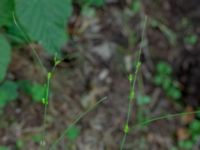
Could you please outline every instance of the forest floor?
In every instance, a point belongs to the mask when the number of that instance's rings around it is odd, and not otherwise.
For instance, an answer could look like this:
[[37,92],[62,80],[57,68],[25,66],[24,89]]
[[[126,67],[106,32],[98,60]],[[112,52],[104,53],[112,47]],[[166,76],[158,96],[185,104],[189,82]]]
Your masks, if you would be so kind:
[[[46,138],[47,142],[47,146],[51,145],[65,129],[69,125],[76,119],[79,114],[84,112],[102,98],[106,96],[106,100],[85,116],[75,125],[80,128],[80,134],[76,140],[72,142],[66,138],[61,141],[58,148],[60,150],[72,149],[73,150],[118,150],[124,133],[123,128],[127,115],[128,103],[128,99],[130,87],[128,79],[128,75],[134,72],[135,64],[137,53],[141,43],[142,29],[145,13],[148,17],[144,37],[144,44],[141,57],[142,65],[138,75],[138,81],[136,85],[136,98],[145,96],[150,99],[149,103],[140,105],[136,100],[131,115],[130,127],[140,123],[149,118],[169,114],[196,110],[200,105],[200,95],[199,91],[200,83],[200,42],[193,42],[185,37],[192,35],[200,36],[200,1],[170,0],[161,1],[149,0],[143,0],[140,11],[136,12],[130,9],[131,5],[128,1],[122,0],[109,2],[102,8],[96,9],[96,16],[85,16],[81,14],[78,6],[74,6],[75,8],[68,27],[71,39],[62,50],[63,54],[68,56],[63,62],[58,65],[52,79],[51,85],[50,100],[47,112],[47,134]],[[14,101],[7,106],[0,118],[1,125],[0,132],[0,145],[7,145],[13,149],[17,149],[15,145],[23,143],[23,150],[35,150],[39,149],[39,143],[37,140],[42,131],[43,117],[43,105],[31,101],[29,96],[21,93],[17,101]],[[124,150],[173,150],[178,147],[178,142],[191,136],[187,131],[188,124],[194,120],[197,116],[193,115],[160,120],[144,126],[133,127],[128,135]],[[44,83],[45,75],[31,51],[30,46],[24,46],[14,50],[12,62],[9,68],[8,77],[17,80],[25,79],[40,83]],[[178,102],[167,96],[163,89],[157,85],[152,81],[156,73],[156,65],[161,61],[167,62],[171,65],[173,72],[172,78],[179,84],[182,96]],[[52,67],[52,59],[40,49],[37,45],[33,45],[37,49],[37,53],[48,69]],[[200,149],[200,140],[192,146],[194,150]]]

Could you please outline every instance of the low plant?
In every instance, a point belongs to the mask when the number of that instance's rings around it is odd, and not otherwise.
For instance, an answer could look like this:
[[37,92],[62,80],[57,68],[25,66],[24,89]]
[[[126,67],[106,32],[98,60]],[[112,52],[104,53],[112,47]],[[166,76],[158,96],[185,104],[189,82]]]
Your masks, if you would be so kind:
[[8,80],[4,82],[0,85],[0,109],[7,105],[10,101],[15,100],[18,96],[18,90],[17,92],[18,87],[16,83],[12,81]]
[[188,124],[188,128],[186,128],[189,135],[187,139],[182,140],[178,141],[178,147],[185,150],[189,150],[193,148],[194,145],[198,142],[199,142],[200,134],[200,120],[196,119],[195,119]]
[[130,8],[134,13],[138,13],[139,12],[141,8],[141,4],[140,0],[133,0],[131,6],[131,8]]
[[157,63],[156,68],[156,72],[154,78],[154,80],[153,80],[156,85],[161,87],[164,91],[166,94],[166,95],[175,100],[179,100],[181,97],[181,91],[179,87],[178,82],[172,78],[172,67],[167,63],[163,61],[159,61],[161,62]]
[[184,42],[189,45],[195,45],[198,41],[198,36],[194,34],[190,34],[184,37]]
[[2,82],[5,76],[8,65],[11,60],[11,47],[8,41],[20,41],[26,43],[35,42],[41,45],[49,54],[53,55],[60,52],[61,47],[65,44],[68,39],[68,35],[66,31],[66,25],[72,13],[72,7],[71,0],[61,0],[57,1],[53,0],[42,0],[44,1],[36,0],[28,0],[30,1],[22,0],[0,0],[0,26],[1,30],[0,35],[0,54],[1,58],[0,63],[0,82]]

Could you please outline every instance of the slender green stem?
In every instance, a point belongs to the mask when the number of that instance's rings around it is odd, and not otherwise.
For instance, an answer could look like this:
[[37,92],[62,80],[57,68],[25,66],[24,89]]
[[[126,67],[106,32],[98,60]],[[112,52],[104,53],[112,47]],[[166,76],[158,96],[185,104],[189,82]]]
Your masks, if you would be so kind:
[[46,140],[46,123],[47,113],[47,109],[49,101],[49,95],[50,87],[50,83],[52,76],[52,72],[49,72],[47,76],[47,82],[45,92],[45,98],[44,96],[42,103],[43,101],[44,107],[44,112],[43,127],[43,141],[42,139],[41,143],[42,141],[41,146],[43,146],[43,149],[45,150],[46,146],[46,142],[45,144]]
[[77,116],[76,118],[72,123],[72,124],[67,127],[64,131],[58,138],[59,139],[55,140],[55,142],[51,145],[49,150],[55,150],[60,141],[64,138],[66,134],[72,126],[73,126],[77,123],[86,115],[95,108],[101,103],[107,99],[107,97],[103,97],[105,98],[100,99],[97,103],[86,111]]
[[132,131],[137,127],[138,127],[152,123],[157,121],[162,120],[174,118],[183,116],[196,114],[200,113],[200,110],[196,110],[198,111],[188,112],[184,112],[172,114],[167,114],[162,116],[154,117],[151,118],[145,121],[141,122],[138,123],[133,126],[132,126],[130,130]]
[[[13,11],[12,16],[13,14],[13,19],[14,23],[18,29],[23,35],[24,39],[27,43],[31,43],[31,41],[29,37],[26,33],[25,31],[24,33],[24,31],[17,21],[16,16],[15,18],[15,14]],[[32,51],[39,63],[42,69],[44,69],[46,72],[46,68],[42,62],[34,47],[31,45],[30,46],[30,47]]]
[[129,132],[129,128],[130,116],[132,111],[132,107],[135,97],[135,86],[138,74],[139,68],[140,70],[141,63],[140,59],[142,51],[143,44],[144,38],[145,29],[146,27],[147,17],[145,16],[143,28],[142,26],[143,31],[142,29],[142,34],[139,52],[138,54],[137,61],[136,69],[134,75],[130,74],[129,77],[130,85],[129,102],[128,107],[126,120],[124,128],[124,134],[120,144],[120,150],[123,150],[124,148],[124,147],[126,140],[127,135]]

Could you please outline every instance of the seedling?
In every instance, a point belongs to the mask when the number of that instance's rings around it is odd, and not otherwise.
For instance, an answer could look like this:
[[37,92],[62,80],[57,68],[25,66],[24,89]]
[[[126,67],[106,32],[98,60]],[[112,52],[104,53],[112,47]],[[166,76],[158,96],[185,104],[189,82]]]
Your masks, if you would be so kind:
[[2,108],[7,105],[10,101],[15,100],[18,96],[18,90],[17,92],[18,87],[16,83],[12,81],[7,81],[3,82],[0,86],[0,108]]
[[138,95],[136,101],[137,99],[137,103],[139,106],[143,106],[149,104],[151,102],[151,98],[147,95]]
[[192,149],[193,145],[195,145],[196,142],[198,142],[200,135],[200,120],[195,119],[195,120],[192,121],[188,126],[188,131],[190,135],[191,136],[187,139],[179,141],[178,144],[181,149],[185,149],[188,150]]
[[141,8],[141,4],[140,0],[133,0],[131,7],[131,9],[134,13],[138,13],[139,12]]
[[167,63],[162,61],[158,63],[156,67],[156,74],[154,78],[154,83],[158,86],[159,86],[165,91],[166,95],[172,98],[172,99],[179,100],[181,97],[181,92],[178,86],[177,81],[173,80],[172,75],[172,69],[170,65]]
[[75,141],[80,134],[80,128],[76,126],[71,126],[67,132],[66,131],[66,136],[69,140],[74,141]]
[[189,45],[195,45],[198,41],[198,36],[194,34],[190,34],[192,35],[189,35],[184,38],[184,42]]
[[45,86],[37,83],[31,83],[30,81],[26,80],[20,80],[22,81],[18,81],[19,88],[26,93],[26,94],[31,96],[33,101],[35,102],[39,102],[42,103],[42,99],[44,98],[45,92]]
[[18,150],[23,149],[24,144],[25,144],[23,140],[19,139],[16,141],[16,146]]
[[43,138],[42,134],[36,134],[32,136],[32,139],[35,143],[40,144]]

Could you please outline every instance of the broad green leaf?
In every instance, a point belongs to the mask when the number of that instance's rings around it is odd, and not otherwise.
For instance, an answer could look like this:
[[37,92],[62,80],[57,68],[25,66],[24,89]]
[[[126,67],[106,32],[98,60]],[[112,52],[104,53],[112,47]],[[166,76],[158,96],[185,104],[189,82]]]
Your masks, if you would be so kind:
[[72,12],[72,7],[71,0],[16,0],[16,11],[17,17],[22,26],[24,27],[27,33],[32,40],[37,42],[42,45],[44,49],[46,49],[49,53],[54,54],[59,51],[66,41],[67,41],[68,37],[66,33],[66,24]]
[[12,13],[14,10],[14,0],[0,0],[0,26],[9,25],[12,21]]
[[4,78],[6,74],[7,69],[11,59],[11,48],[9,44],[5,38],[1,35],[0,36],[0,57],[1,55],[0,62],[0,80],[1,82]]
[[24,36],[25,36],[23,32],[20,30],[19,29],[14,22],[8,26],[7,27],[7,35],[11,40],[12,44],[23,44],[27,42]]
[[73,141],[74,140],[80,135],[80,128],[76,126],[71,126],[66,134],[67,138]]
[[17,92],[18,87],[16,83],[12,81],[7,81],[3,82],[0,86],[0,107],[4,107],[9,101],[14,100],[18,97],[18,90]]

